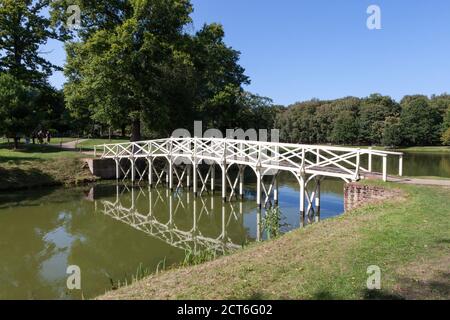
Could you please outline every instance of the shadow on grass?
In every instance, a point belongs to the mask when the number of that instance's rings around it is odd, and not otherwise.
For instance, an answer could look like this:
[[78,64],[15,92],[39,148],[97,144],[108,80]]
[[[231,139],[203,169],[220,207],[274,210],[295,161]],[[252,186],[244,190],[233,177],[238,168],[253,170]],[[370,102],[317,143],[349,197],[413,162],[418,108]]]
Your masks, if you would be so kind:
[[370,290],[366,289],[363,293],[363,298],[367,300],[404,300],[406,299],[402,296],[398,294],[394,294],[387,292],[383,290]]
[[52,145],[47,145],[43,144],[43,145],[38,144],[32,145],[34,144],[20,144],[18,149],[14,150],[10,145],[3,143],[4,144],[0,144],[0,149],[5,149],[12,152],[33,153],[56,153],[65,151],[58,147],[60,146]]
[[334,296],[329,292],[325,290],[319,290],[321,291],[317,291],[313,296],[313,300],[335,300],[339,299],[338,297]]
[[447,300],[450,299],[450,272],[443,272],[441,271],[436,273],[432,279],[426,280],[415,279],[405,278],[400,279],[400,288],[399,290],[403,296],[407,299],[413,299],[411,300],[420,299],[443,299]]

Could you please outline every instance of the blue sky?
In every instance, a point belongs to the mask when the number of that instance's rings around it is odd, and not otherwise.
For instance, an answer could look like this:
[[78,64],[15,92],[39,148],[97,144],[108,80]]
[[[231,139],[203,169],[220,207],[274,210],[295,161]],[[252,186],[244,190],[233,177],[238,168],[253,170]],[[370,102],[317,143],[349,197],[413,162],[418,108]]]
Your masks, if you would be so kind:
[[[404,95],[418,93],[430,95],[450,92],[450,1],[443,0],[280,0],[192,0],[195,11],[193,15],[195,31],[200,29],[204,23],[218,22],[224,25],[227,44],[242,52],[241,63],[253,83],[245,89],[269,97],[277,103],[286,105],[311,98],[330,99],[351,95],[362,97],[374,92],[389,95],[398,100]],[[381,9],[382,30],[369,30],[366,26],[368,5],[377,4]],[[65,62],[62,44],[52,41],[44,48],[50,60],[61,65]],[[64,81],[62,74],[56,74],[50,79],[54,86],[61,87]]]

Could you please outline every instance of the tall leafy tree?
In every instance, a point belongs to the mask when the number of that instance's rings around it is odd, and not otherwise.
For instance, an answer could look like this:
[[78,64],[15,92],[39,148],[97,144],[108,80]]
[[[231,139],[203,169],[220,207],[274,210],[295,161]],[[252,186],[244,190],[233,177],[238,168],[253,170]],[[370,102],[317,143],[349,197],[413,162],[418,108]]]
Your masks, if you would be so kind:
[[431,145],[439,143],[441,132],[441,124],[442,122],[441,117],[438,111],[430,106],[429,99],[425,96],[418,95],[414,96],[407,96],[402,99],[401,104],[402,109],[400,118],[403,137],[404,137],[404,143],[408,145]]
[[58,68],[42,56],[39,48],[43,45],[51,38],[58,39],[57,33],[51,27],[51,22],[49,18],[44,15],[44,9],[49,5],[49,0],[0,0],[0,72],[8,72],[16,78],[34,86],[46,86],[48,78],[54,70]]
[[[37,127],[51,124],[46,119],[51,113],[58,101],[55,90],[48,83],[48,78],[54,70],[61,69],[46,59],[40,48],[50,39],[59,39],[58,35],[52,27],[50,19],[45,13],[50,0],[0,0],[0,74],[3,74],[2,82],[5,87],[2,88],[3,113],[6,120],[2,128],[3,133],[15,139],[15,144],[17,148],[18,134],[30,136]],[[26,97],[29,101],[24,100]]]
[[401,145],[403,141],[402,130],[399,117],[387,117],[383,126],[383,134],[382,139],[381,141],[383,145],[392,147],[396,147]]
[[9,137],[14,137],[14,147],[17,148],[20,134],[30,133],[35,122],[39,117],[34,107],[39,95],[38,91],[26,85],[21,81],[9,74],[5,73],[0,74],[0,124],[1,131]]
[[[127,3],[109,15],[108,6],[101,8],[99,15],[105,17],[92,19],[93,25],[82,28],[80,34],[86,40],[72,43],[67,47],[68,59],[66,74],[69,80],[65,92],[69,108],[76,112],[81,108],[83,113],[88,109],[94,120],[111,125],[119,125],[118,121],[126,120],[132,127],[132,140],[140,140],[142,118],[160,127],[167,122],[164,107],[163,85],[169,82],[167,70],[171,70],[174,65],[190,64],[188,60],[176,47],[181,40],[183,27],[190,21],[191,6],[189,2],[184,0],[154,0],[142,1],[134,0]],[[86,3],[81,1],[87,12],[94,12],[100,3]],[[155,121],[155,117],[160,117],[159,121]]]
[[244,68],[238,64],[240,53],[225,44],[224,39],[225,34],[222,26],[214,23],[209,25],[204,25],[202,29],[198,31],[192,39],[192,43],[189,47],[189,51],[195,67],[197,89],[196,90],[194,104],[197,115],[210,126],[220,129],[233,128],[236,124],[236,116],[240,111],[242,107],[242,98],[244,95],[243,84],[249,84],[250,80],[244,73]]
[[[183,125],[197,117],[213,124],[220,128],[230,126],[235,123],[235,116],[242,106],[238,103],[243,92],[241,85],[249,82],[238,62],[239,53],[225,45],[223,28],[218,25],[206,25],[194,35],[188,34],[184,30],[191,22],[192,7],[189,0],[124,0],[113,10],[103,2],[78,1],[82,11],[87,17],[87,22],[83,21],[79,34],[80,41],[71,43],[67,47],[68,57],[65,72],[69,80],[65,88],[65,95],[69,108],[75,113],[82,115],[88,112],[93,120],[111,126],[123,126],[123,120],[130,124],[132,129],[132,140],[139,140],[142,121],[148,130],[167,135],[178,126]],[[53,17],[57,17],[59,12],[56,7]]]
[[385,122],[386,118],[391,117],[398,117],[400,113],[400,106],[390,97],[377,94],[371,94],[368,98],[361,100],[359,125],[360,141],[364,143],[378,144],[382,142]]

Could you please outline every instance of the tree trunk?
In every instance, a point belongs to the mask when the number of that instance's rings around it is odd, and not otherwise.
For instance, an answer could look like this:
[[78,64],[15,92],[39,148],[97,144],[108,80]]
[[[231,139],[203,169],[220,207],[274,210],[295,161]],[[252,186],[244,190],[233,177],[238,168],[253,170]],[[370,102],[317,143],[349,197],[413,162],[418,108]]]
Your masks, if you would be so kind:
[[132,125],[132,131],[131,138],[131,142],[140,141],[141,141],[141,126],[140,119],[136,119],[138,120],[133,120]]
[[121,127],[121,131],[122,137],[125,137],[126,135],[126,125],[122,125]]
[[19,146],[19,139],[18,137],[14,137],[14,149],[17,150]]

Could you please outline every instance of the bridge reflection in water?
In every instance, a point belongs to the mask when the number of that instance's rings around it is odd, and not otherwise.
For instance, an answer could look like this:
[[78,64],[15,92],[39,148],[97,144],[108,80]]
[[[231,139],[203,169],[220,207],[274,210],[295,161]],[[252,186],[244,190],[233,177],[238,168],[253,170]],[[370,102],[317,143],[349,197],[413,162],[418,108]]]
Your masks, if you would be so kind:
[[[174,193],[168,189],[157,188],[135,185],[119,184],[114,186],[108,186],[102,185],[92,188],[88,197],[95,202],[96,211],[115,219],[181,250],[198,253],[206,250],[221,255],[240,248],[248,242],[263,240],[266,235],[263,224],[263,218],[266,213],[265,209],[258,209],[251,200],[235,202],[223,202],[220,196],[207,196],[195,197],[189,192],[178,191]],[[314,216],[307,216],[304,224],[319,221],[318,213]]]
[[[253,211],[249,203],[223,203],[219,197],[194,197],[188,192],[172,192],[168,190],[138,186],[116,185],[116,200],[104,200],[96,201],[96,210],[164,242],[176,248],[196,253],[206,250],[221,254],[240,248],[248,241],[261,239],[261,230],[257,230],[256,239],[251,239],[244,224],[244,212]],[[257,221],[255,225],[261,225]]]

